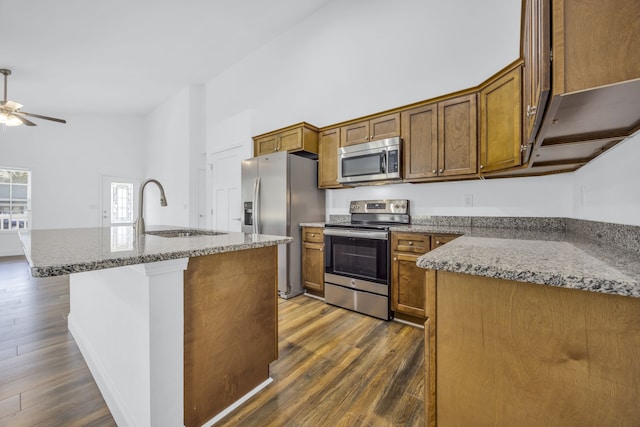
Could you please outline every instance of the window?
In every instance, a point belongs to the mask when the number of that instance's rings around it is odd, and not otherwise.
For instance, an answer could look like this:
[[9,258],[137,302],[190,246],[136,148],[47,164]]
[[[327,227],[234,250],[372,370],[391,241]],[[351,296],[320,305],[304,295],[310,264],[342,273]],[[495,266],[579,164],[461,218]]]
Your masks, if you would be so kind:
[[24,170],[4,168],[0,170],[0,230],[12,230],[29,228],[30,216],[31,192],[31,186],[30,171]]

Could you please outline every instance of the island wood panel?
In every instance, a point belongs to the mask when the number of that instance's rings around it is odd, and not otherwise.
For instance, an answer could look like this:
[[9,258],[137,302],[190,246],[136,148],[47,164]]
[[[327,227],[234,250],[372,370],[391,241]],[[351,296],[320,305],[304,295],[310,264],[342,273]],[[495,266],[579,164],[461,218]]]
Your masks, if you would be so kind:
[[440,426],[494,425],[512,426],[637,426],[640,419],[640,299],[541,285],[444,272],[438,272],[437,279],[436,369],[437,421]]
[[184,295],[185,313],[184,403],[186,427],[200,426],[269,378],[269,363],[277,358],[277,246],[268,247],[190,258],[185,275]]

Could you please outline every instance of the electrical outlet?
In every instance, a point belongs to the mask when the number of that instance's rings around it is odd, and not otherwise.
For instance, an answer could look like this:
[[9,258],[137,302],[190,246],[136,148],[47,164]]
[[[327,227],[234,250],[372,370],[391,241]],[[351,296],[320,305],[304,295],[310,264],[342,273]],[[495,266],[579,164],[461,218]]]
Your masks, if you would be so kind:
[[464,197],[464,206],[467,207],[472,207],[473,205],[473,195],[471,194],[465,194]]

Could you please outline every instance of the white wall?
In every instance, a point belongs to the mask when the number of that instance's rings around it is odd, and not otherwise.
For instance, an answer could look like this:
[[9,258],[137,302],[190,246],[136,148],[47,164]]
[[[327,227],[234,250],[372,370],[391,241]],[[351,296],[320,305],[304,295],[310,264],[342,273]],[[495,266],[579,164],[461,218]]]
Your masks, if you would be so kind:
[[421,0],[343,0],[332,2],[304,21],[207,83],[207,122],[220,122],[249,110],[252,114],[250,136],[304,121],[323,126],[392,108],[477,85],[519,56],[520,3],[509,0],[493,0],[489,2],[429,2]]
[[[65,116],[67,124],[49,123],[39,119],[37,128],[22,126],[0,130],[0,144],[2,148],[0,160],[0,166],[24,168],[32,171],[32,226],[39,229],[50,228],[90,227],[101,226],[101,176],[106,175],[135,178],[144,176],[141,168],[144,145],[143,119],[137,116]],[[22,254],[17,234],[4,234],[0,235],[0,255]]]
[[145,162],[146,178],[155,178],[162,184],[165,191],[168,207],[161,207],[159,203],[159,189],[153,184],[149,184],[145,190],[144,216],[146,225],[164,225],[187,226],[197,223],[197,203],[195,191],[197,190],[197,176],[199,163],[203,161],[200,156],[205,150],[204,127],[204,107],[203,86],[190,86],[168,99],[145,117],[147,131]]
[[[537,216],[570,217],[572,212],[571,189],[571,181],[562,175],[553,175],[543,177],[464,181],[445,183],[411,184],[402,184],[375,186],[365,186],[352,189],[327,190],[326,215],[347,215],[350,200],[384,199],[409,199],[411,215],[480,216]],[[466,206],[466,201],[470,195],[472,200],[471,206]]]
[[572,174],[573,182],[573,208],[572,217],[576,218],[633,225],[640,225],[640,189],[638,185],[640,181],[640,169],[637,164],[640,159],[640,133],[617,146]]

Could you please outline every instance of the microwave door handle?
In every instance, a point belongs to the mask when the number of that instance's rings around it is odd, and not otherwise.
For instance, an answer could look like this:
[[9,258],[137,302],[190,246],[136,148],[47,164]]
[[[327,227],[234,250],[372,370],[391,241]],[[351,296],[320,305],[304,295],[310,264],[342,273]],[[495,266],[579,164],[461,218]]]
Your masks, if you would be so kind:
[[387,170],[386,162],[387,164],[387,156],[386,151],[381,153],[381,159],[380,157],[381,162],[380,164],[381,172],[383,173],[387,173],[386,168]]

